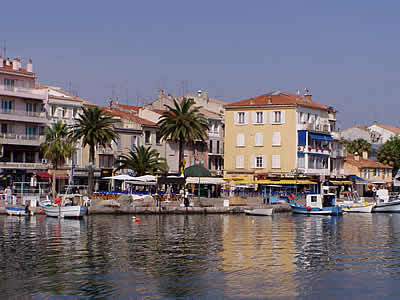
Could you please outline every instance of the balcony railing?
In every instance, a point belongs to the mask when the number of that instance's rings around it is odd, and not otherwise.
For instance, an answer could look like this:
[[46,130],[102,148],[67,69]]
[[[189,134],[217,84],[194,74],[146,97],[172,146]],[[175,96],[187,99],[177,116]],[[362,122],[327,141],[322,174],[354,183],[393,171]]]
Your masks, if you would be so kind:
[[313,123],[300,123],[302,124],[298,124],[298,129],[301,130],[309,130],[318,132],[331,133],[331,130],[330,125],[326,124],[326,125],[317,124]]
[[15,110],[1,109],[0,107],[0,119],[4,120],[17,121],[27,122],[40,123],[46,123],[47,121],[45,112],[30,112],[22,110]]
[[13,96],[25,98],[36,99],[45,99],[47,94],[47,90],[42,89],[38,89],[21,87],[17,87],[15,86],[11,87],[0,84],[0,94],[3,95]]
[[4,144],[23,145],[38,146],[42,143],[44,142],[45,138],[43,135],[27,135],[7,134],[1,134],[0,132],[0,144]]
[[0,168],[11,169],[48,169],[49,167],[49,165],[48,164],[38,163],[32,163],[14,162],[0,162]]
[[114,154],[114,150],[112,148],[106,147],[108,148],[100,147],[97,149],[97,153],[100,154]]
[[330,174],[330,170],[328,169],[315,169],[309,168],[305,169],[298,168],[302,173],[310,175],[316,175],[329,176]]

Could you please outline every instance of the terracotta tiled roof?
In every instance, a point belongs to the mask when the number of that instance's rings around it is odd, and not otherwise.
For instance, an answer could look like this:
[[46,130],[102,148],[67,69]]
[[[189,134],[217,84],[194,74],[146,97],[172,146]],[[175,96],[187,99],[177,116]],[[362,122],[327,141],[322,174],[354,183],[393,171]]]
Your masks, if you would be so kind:
[[359,159],[358,161],[354,159],[354,154],[347,154],[349,155],[345,158],[345,162],[357,167],[360,169],[365,168],[391,168],[392,170],[392,167],[379,162],[368,159],[367,160],[363,159],[361,155],[360,154]]
[[106,108],[102,108],[105,110],[111,113],[112,113],[112,115],[121,117],[126,119],[131,120],[141,125],[148,126],[157,126],[157,124],[148,120],[138,117],[132,113],[131,113],[121,110],[113,108],[114,109]]
[[382,128],[392,132],[397,135],[400,135],[400,129],[396,127],[389,125],[385,125],[377,123],[373,124],[375,125]]
[[126,105],[122,104],[118,104],[118,106],[124,109],[131,110],[135,110],[133,111],[139,112],[140,107],[136,106]]
[[[328,110],[328,106],[323,105],[316,102],[312,100],[307,100],[303,97],[292,94],[281,92],[273,92],[268,94],[267,94],[248,99],[240,101],[225,105],[226,108],[241,106],[257,106],[280,105],[297,105],[314,108],[325,110]],[[271,103],[268,102],[271,100]]]
[[158,114],[162,115],[163,113],[169,111],[167,110],[162,110],[156,109],[152,109],[152,111]]
[[220,115],[203,108],[200,108],[199,111],[201,113],[206,117],[219,119],[223,118]]

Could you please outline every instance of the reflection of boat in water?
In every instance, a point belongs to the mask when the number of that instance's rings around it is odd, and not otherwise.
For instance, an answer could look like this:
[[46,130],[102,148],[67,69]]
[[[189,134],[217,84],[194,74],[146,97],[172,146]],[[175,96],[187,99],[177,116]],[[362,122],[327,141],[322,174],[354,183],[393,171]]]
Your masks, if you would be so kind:
[[8,215],[13,216],[29,216],[34,214],[32,210],[31,212],[28,207],[24,208],[12,206],[6,206],[5,209]]
[[53,217],[59,217],[63,218],[74,217],[81,217],[87,215],[88,211],[88,207],[85,205],[85,201],[81,194],[67,194],[57,199],[51,204],[53,205],[42,206],[46,216]]
[[307,195],[306,200],[306,206],[298,203],[289,203],[291,207],[293,213],[312,215],[316,214],[323,215],[342,215],[342,208],[336,205],[336,198],[334,193],[329,193],[329,191],[324,192],[324,194],[313,194]]
[[345,200],[337,203],[340,207],[341,206],[344,212],[366,213],[371,213],[375,205],[375,203],[370,203],[362,201],[361,201],[356,192],[348,192],[348,191],[342,193],[345,198]]
[[273,213],[273,208],[256,208],[254,209],[248,210],[244,210],[245,214],[249,215],[262,216],[271,216]]

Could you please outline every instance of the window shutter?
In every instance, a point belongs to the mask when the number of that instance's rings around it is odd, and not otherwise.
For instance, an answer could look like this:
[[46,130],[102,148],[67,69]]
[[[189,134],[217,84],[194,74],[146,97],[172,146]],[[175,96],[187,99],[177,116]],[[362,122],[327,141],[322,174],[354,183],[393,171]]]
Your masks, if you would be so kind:
[[284,124],[285,122],[285,111],[281,111],[281,123]]
[[265,168],[266,166],[266,162],[265,157],[266,156],[262,155],[262,168]]
[[263,124],[266,124],[267,120],[267,116],[266,112],[262,112],[263,116]]
[[272,111],[270,111],[269,116],[269,123],[272,124],[274,123],[274,112]]
[[280,146],[281,144],[281,139],[280,132],[273,132],[273,136],[272,143],[273,146]]
[[255,161],[255,156],[253,156],[255,155],[251,156],[251,168],[255,168],[255,164],[256,166]]
[[263,133],[256,133],[255,136],[255,146],[263,146]]
[[253,111],[251,114],[252,114],[252,122],[253,124],[257,124],[257,113]]
[[234,112],[234,123],[235,125],[238,124],[238,112]]
[[279,169],[280,167],[280,155],[272,155],[272,168],[275,169]]
[[245,146],[245,137],[243,133],[239,133],[238,135],[237,133],[237,146]]
[[244,113],[245,117],[245,119],[244,122],[245,120],[244,124],[248,124],[249,118],[249,113],[247,112]]

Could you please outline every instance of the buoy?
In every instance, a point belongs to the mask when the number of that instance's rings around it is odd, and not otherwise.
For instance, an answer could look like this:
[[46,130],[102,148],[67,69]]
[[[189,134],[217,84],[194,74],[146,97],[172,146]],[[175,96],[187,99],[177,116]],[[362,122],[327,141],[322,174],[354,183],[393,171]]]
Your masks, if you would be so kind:
[[254,224],[254,220],[252,220],[252,224]]
[[307,210],[310,211],[311,209],[311,207],[309,206],[307,206]]
[[389,214],[390,217],[392,217],[392,214]]
[[39,213],[42,214],[43,212],[43,210],[40,210]]
[[290,194],[289,196],[289,200],[294,200],[295,196],[294,194]]
[[135,221],[138,222],[140,222],[140,218],[135,217]]

